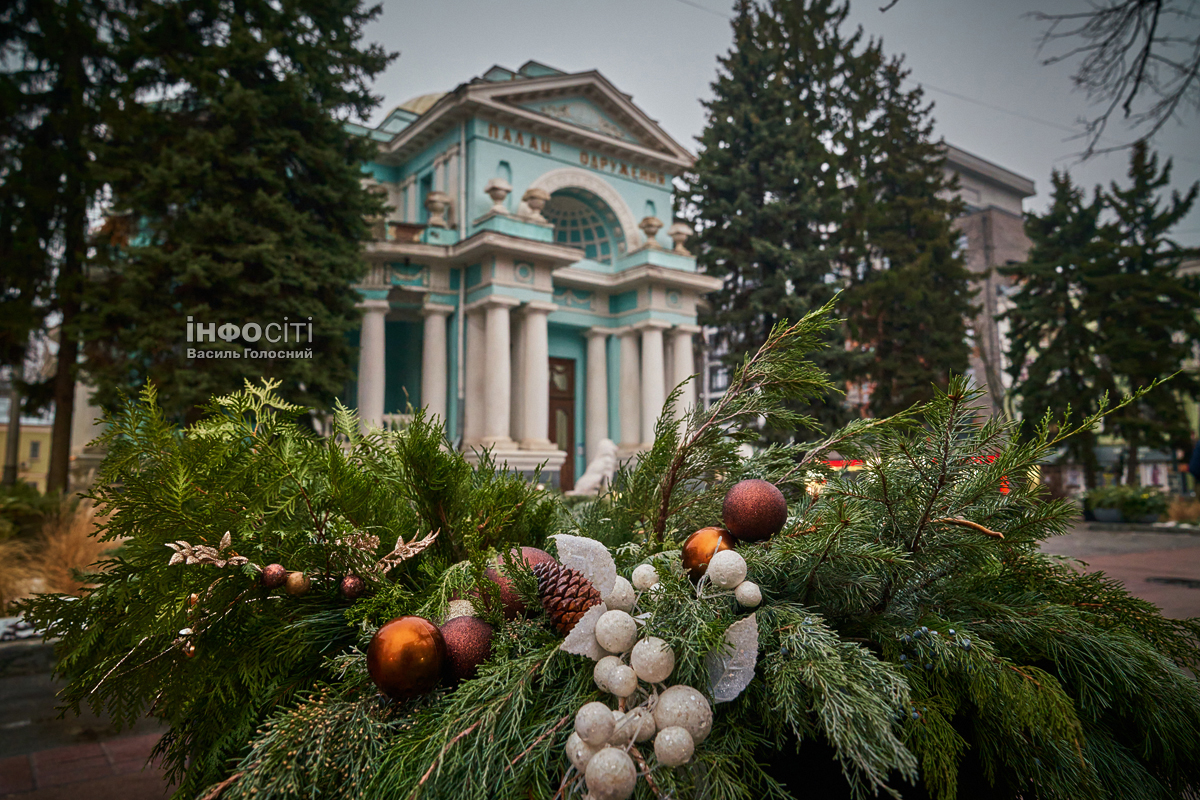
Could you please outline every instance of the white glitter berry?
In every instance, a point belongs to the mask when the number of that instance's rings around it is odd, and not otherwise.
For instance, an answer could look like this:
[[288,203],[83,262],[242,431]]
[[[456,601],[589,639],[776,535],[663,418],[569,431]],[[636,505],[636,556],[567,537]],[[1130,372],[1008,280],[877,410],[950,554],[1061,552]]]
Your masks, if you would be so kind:
[[648,590],[652,586],[659,582],[659,577],[654,567],[648,564],[642,564],[635,568],[632,574],[632,584],[634,588],[640,591]]
[[687,730],[692,737],[694,744],[701,744],[710,733],[713,719],[712,711],[707,699],[695,688],[685,685],[675,685],[667,689],[660,695],[654,712],[657,726],[660,731],[668,727],[679,726]]
[[568,739],[565,750],[569,760],[576,769],[581,772],[585,770],[588,763],[597,750],[582,740],[577,733],[572,733]]
[[618,666],[622,666],[622,662],[618,657],[609,655],[604,657],[597,661],[593,671],[593,678],[598,688],[606,692],[611,691],[609,681],[613,670]]
[[612,669],[608,677],[608,691],[619,698],[625,698],[630,696],[636,691],[638,684],[638,678],[635,670],[622,664]]
[[461,599],[458,599],[449,601],[446,619],[446,621],[455,618],[463,616],[475,616],[475,610],[473,605],[469,600]]
[[675,656],[670,647],[661,639],[657,637],[649,637],[640,641],[634,646],[630,656],[630,665],[636,673],[638,678],[648,683],[659,683],[664,681],[671,675],[675,662]]
[[591,758],[585,772],[585,779],[588,791],[595,800],[625,800],[632,795],[636,784],[637,772],[632,760],[623,749],[606,747]]
[[735,598],[740,605],[747,608],[754,608],[761,604],[762,600],[762,596],[761,591],[757,584],[750,581],[744,581],[735,588],[734,593]]
[[603,648],[611,653],[623,653],[633,646],[637,639],[637,629],[636,622],[627,612],[618,610],[609,610],[600,616],[596,623],[595,630],[596,641]]
[[619,742],[621,746],[627,745],[631,738],[637,742],[644,742],[653,738],[657,729],[652,713],[645,706],[639,706],[622,715],[621,719],[617,722],[612,741],[615,744]]
[[610,610],[631,611],[635,602],[635,591],[629,581],[617,575],[613,590],[606,596],[602,600]]
[[747,567],[744,557],[734,550],[722,550],[713,555],[709,562],[706,574],[712,583],[723,588],[732,589],[745,580],[747,572]]
[[604,704],[598,701],[585,704],[577,713],[575,721],[575,731],[584,742],[597,748],[606,745],[613,731],[613,721],[611,710]]
[[656,759],[662,764],[673,767],[685,764],[690,760],[694,752],[694,742],[692,736],[685,728],[678,726],[670,726],[659,731],[655,738],[654,747]]

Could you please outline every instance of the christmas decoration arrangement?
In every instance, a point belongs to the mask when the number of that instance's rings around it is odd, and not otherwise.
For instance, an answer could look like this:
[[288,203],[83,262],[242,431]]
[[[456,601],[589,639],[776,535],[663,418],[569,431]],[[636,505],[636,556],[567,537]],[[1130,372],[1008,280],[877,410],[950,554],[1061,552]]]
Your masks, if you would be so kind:
[[[1171,620],[1109,579],[1039,552],[1040,541],[1065,531],[1075,509],[1047,497],[1034,470],[1071,430],[1048,419],[1021,434],[1002,421],[979,421],[965,380],[956,378],[936,401],[895,418],[858,421],[827,437],[739,457],[739,445],[758,439],[758,427],[807,430],[791,403],[825,393],[829,383],[807,357],[832,323],[828,310],[779,326],[710,408],[660,418],[653,448],[619,469],[607,494],[574,505],[484,457],[473,467],[446,445],[441,424],[418,411],[404,430],[362,434],[352,413],[339,410],[331,437],[316,436],[269,382],[211,402],[202,421],[182,430],[162,416],[152,386],[110,419],[104,463],[93,496],[108,520],[102,536],[126,540],[83,599],[43,595],[22,610],[58,643],[66,706],[89,706],[127,724],[149,713],[171,726],[157,748],[182,798],[712,799],[894,796],[924,798],[1169,798],[1200,792],[1200,620]],[[834,453],[865,465],[853,474],[829,467]]]

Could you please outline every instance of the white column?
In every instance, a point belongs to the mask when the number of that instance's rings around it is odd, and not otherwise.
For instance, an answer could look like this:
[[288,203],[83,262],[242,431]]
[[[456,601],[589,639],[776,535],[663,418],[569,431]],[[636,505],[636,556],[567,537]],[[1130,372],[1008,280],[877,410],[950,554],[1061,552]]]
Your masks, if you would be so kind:
[[[676,326],[671,335],[673,344],[672,373],[669,389],[673,388],[691,377],[696,372],[692,336],[700,331],[697,326]],[[691,380],[685,386],[677,403],[676,412],[680,416],[688,409],[696,404],[696,380]]]
[[415,178],[411,176],[402,183],[403,201],[403,205],[401,209],[402,221],[406,223],[412,223],[418,220],[415,211],[417,200],[416,196]]
[[467,309],[465,339],[465,371],[463,435],[464,446],[468,448],[480,444],[484,435],[484,410],[486,403],[484,388],[484,380],[486,365],[485,340],[485,320],[483,310],[479,308]]
[[511,383],[510,436],[515,442],[520,442],[527,437],[525,414],[528,393],[527,342],[527,326],[524,314],[518,309],[517,313],[513,314],[511,322],[511,350],[512,354]]
[[525,377],[523,419],[521,449],[538,450],[557,450],[548,438],[549,426],[549,384],[550,380],[548,334],[548,315],[558,307],[550,302],[532,301],[525,305],[523,319],[523,335]]
[[669,326],[665,323],[647,321],[641,328],[642,360],[641,391],[641,423],[642,445],[653,445],[655,424],[662,411],[666,396],[663,346],[663,329]]
[[586,424],[585,435],[587,460],[590,462],[598,455],[598,444],[602,439],[609,438],[608,423],[607,338],[610,330],[602,328],[591,328],[586,332],[587,340],[587,355]]
[[458,146],[456,143],[449,151],[445,172],[446,193],[452,198],[447,219],[452,227],[457,225],[460,204],[458,180],[459,159]]
[[360,340],[360,353],[357,385],[358,411],[361,426],[364,430],[368,427],[381,427],[383,422],[385,385],[385,316],[389,309],[388,300],[366,299],[357,304],[363,311]]
[[483,444],[501,449],[511,448],[513,444],[510,434],[511,380],[510,308],[520,303],[517,299],[500,296],[491,296],[484,301],[486,311],[484,393],[485,398]]
[[625,449],[636,448],[641,440],[641,403],[640,370],[637,331],[627,330],[620,335],[620,399],[619,403],[621,444]]
[[444,423],[447,417],[447,355],[446,324],[448,315],[455,310],[451,306],[428,304],[421,310],[424,317],[424,328],[422,360],[421,400],[429,416],[436,416]]

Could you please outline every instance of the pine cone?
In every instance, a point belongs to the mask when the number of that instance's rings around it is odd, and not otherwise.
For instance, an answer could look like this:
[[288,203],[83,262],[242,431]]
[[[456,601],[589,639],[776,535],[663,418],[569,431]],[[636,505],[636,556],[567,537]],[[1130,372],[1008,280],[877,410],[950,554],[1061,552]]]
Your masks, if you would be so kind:
[[533,567],[533,571],[538,580],[539,594],[543,605],[560,635],[567,636],[588,609],[601,602],[600,594],[589,581],[579,572],[555,562],[544,562]]

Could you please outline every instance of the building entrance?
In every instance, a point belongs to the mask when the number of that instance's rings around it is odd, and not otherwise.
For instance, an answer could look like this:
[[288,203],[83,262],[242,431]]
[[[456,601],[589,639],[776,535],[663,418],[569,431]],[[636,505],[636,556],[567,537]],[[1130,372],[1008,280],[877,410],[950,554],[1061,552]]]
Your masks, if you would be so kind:
[[557,449],[567,452],[567,457],[560,470],[560,489],[566,491],[574,488],[575,452],[575,363],[574,359],[550,358],[549,405],[549,428],[548,437]]

